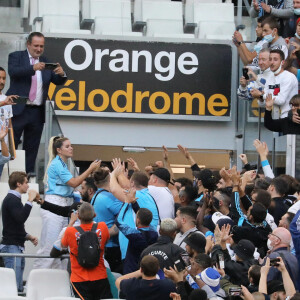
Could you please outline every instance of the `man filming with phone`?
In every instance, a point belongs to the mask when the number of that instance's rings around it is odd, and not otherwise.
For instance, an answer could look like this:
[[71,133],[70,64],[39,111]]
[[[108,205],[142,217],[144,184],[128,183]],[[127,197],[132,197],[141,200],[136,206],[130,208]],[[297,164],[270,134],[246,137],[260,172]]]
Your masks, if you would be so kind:
[[[280,257],[282,258],[285,265],[297,290],[299,287],[298,282],[299,278],[298,271],[298,262],[296,257],[291,253],[289,249],[290,243],[292,238],[290,232],[286,229],[282,227],[277,227],[279,228],[274,229],[272,233],[269,234],[267,243],[270,253],[267,257],[271,260]],[[277,268],[272,267],[269,271],[267,281],[275,280],[282,280],[281,274]],[[264,264],[267,262],[265,260]]]
[[27,49],[23,51],[17,51],[9,54],[8,63],[8,72],[10,76],[10,86],[6,94],[9,95],[19,95],[20,97],[14,101],[18,104],[13,106],[13,115],[12,122],[14,133],[15,145],[18,146],[23,132],[24,132],[23,148],[26,152],[26,172],[32,176],[34,172],[35,161],[37,155],[45,117],[45,102],[48,96],[48,90],[51,82],[57,85],[63,85],[67,79],[63,68],[57,63],[53,63],[49,64],[47,58],[43,56],[45,41],[44,35],[39,32],[32,32],[27,39]]
[[256,89],[260,91],[264,91],[265,84],[268,79],[274,77],[274,73],[270,69],[270,59],[269,61],[270,52],[267,48],[260,51],[258,58],[258,65],[260,69],[261,73],[257,75],[249,68],[243,68],[243,75],[240,79],[240,85],[238,89],[238,97],[243,100],[248,100],[252,101],[255,97],[253,97],[252,92],[253,89]]

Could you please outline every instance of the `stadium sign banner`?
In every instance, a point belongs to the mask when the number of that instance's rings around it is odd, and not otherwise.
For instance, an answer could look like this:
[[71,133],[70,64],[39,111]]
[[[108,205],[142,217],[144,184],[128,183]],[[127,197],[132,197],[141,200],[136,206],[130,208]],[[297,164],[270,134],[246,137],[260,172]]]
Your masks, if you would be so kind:
[[227,121],[231,119],[231,95],[232,49],[230,45],[224,44],[210,44],[179,42],[138,41],[99,39],[79,39],[46,37],[45,54],[51,62],[59,62],[69,77],[64,86],[56,86],[52,84],[49,89],[49,99],[55,101],[55,108],[59,114],[135,118]]

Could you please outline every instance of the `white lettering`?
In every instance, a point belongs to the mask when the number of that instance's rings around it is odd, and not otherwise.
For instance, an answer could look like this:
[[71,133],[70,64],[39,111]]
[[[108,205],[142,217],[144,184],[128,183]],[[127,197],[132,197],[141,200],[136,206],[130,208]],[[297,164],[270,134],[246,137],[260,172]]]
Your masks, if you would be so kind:
[[108,49],[104,49],[103,51],[100,49],[96,49],[95,52],[95,70],[100,71],[101,71],[102,65],[102,57],[105,55],[109,55],[109,51]]
[[[163,73],[168,72],[168,76],[164,77],[160,74],[156,73],[155,76],[158,79],[162,81],[167,81],[171,80],[174,76],[175,72],[175,53],[173,52],[167,53],[169,52],[164,51],[160,51],[156,56],[154,62],[157,71],[158,71]],[[169,62],[169,63],[167,67],[163,67],[161,64],[161,61],[163,57],[167,57]]]
[[[194,54],[190,52],[186,52],[182,54],[181,54],[178,59],[178,68],[183,74],[190,75],[196,72],[197,71],[197,67],[189,68],[191,69],[186,69],[185,66],[198,66],[198,60],[195,54]],[[184,59],[188,58],[191,60],[186,60]]]
[[[121,55],[122,57],[111,60],[109,64],[109,68],[114,72],[118,72],[122,71],[127,72],[129,71],[129,53],[125,50],[118,49],[113,51],[112,51],[110,55],[112,57],[116,57],[117,55]],[[122,63],[122,66],[118,67],[115,65],[118,63]]]
[[[86,41],[80,40],[73,40],[66,46],[64,54],[64,59],[68,66],[74,70],[83,70],[87,68],[88,68],[92,61],[93,57],[93,52],[91,47]],[[72,59],[71,57],[71,53],[74,47],[77,47],[75,46],[80,46],[84,48],[85,52],[85,59],[83,63],[79,64],[75,64]]]
[[142,50],[144,51],[133,51],[132,54],[132,72],[138,72],[139,69],[138,60],[140,56],[144,56],[145,58],[145,72],[147,73],[151,73],[152,69],[152,56],[150,52],[148,51]]
[[[123,49],[116,49],[110,52],[110,49],[95,49],[95,63],[94,67],[95,71],[107,70],[108,67],[111,72],[142,72],[141,68],[145,65],[144,73],[151,73],[153,64],[156,71],[154,75],[159,81],[169,81],[174,78],[176,66],[176,58],[177,60],[177,67],[179,72],[186,75],[194,74],[198,68],[198,58],[194,53],[188,52],[183,53],[177,58],[175,52],[160,51],[154,55],[150,52],[146,50],[137,51],[133,49],[131,53]],[[73,40],[67,44],[64,53],[64,58],[67,65],[73,70],[80,71],[88,68],[93,60],[93,50],[89,44],[89,43],[84,40]],[[82,47],[85,53],[82,63],[75,63],[72,58],[72,52],[75,47]],[[109,57],[107,59],[103,60],[104,55]],[[108,66],[105,68],[104,62],[107,62]],[[141,60],[140,57],[144,57],[145,58]]]

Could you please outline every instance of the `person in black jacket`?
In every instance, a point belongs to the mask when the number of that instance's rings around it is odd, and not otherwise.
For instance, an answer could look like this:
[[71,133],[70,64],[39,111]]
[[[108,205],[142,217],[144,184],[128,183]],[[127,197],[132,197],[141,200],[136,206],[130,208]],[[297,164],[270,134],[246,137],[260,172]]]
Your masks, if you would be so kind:
[[289,116],[281,119],[275,120],[272,117],[272,108],[274,103],[274,99],[273,99],[271,94],[269,94],[266,99],[266,108],[264,120],[264,126],[271,131],[278,132],[282,132],[284,135],[289,134],[300,134],[300,98],[299,94],[296,95],[292,97],[290,101],[292,115],[289,114]]
[[141,255],[141,259],[147,255],[151,255],[156,257],[159,261],[160,267],[160,271],[159,275],[163,274],[162,270],[165,268],[168,269],[171,267],[174,267],[175,261],[179,259],[181,254],[186,252],[179,246],[173,243],[176,234],[177,226],[176,222],[173,219],[167,218],[162,220],[159,231],[160,235],[158,238],[157,242],[149,246],[143,251]]
[[219,261],[219,256],[220,254],[224,256],[225,269],[225,273],[230,277],[230,282],[237,285],[249,286],[248,272],[249,268],[253,265],[257,264],[257,261],[253,257],[255,247],[251,241],[243,239],[238,242],[238,244],[233,247],[233,249],[236,255],[236,261],[232,260],[226,247],[226,240],[231,236],[229,235],[230,229],[230,225],[225,226],[227,227],[223,226],[221,233],[217,225],[215,235],[215,245],[212,250],[211,256],[213,261]]
[[[9,185],[10,189],[3,201],[2,206],[3,238],[0,245],[0,253],[22,253],[24,250],[24,244],[26,240],[30,241],[36,246],[38,242],[37,238],[31,235],[26,232],[24,224],[28,218],[32,208],[32,202],[37,196],[37,192],[29,189],[27,174],[23,172],[13,172],[9,177]],[[3,259],[6,268],[10,268],[15,269],[17,282],[18,291],[23,292],[23,274],[25,263],[25,257],[20,257],[16,258],[12,257],[4,257]],[[27,193],[28,190],[28,200],[24,206],[22,205],[21,195]]]
[[127,274],[135,271],[139,269],[139,258],[143,250],[148,246],[156,242],[158,237],[158,232],[157,234],[156,228],[151,227],[150,223],[151,223],[153,217],[152,213],[149,209],[145,208],[140,208],[135,198],[133,203],[132,201],[132,207],[136,215],[136,227],[132,227],[125,222],[124,217],[129,205],[128,203],[124,203],[116,219],[116,225],[129,241],[125,259],[124,258],[123,270],[123,274]]

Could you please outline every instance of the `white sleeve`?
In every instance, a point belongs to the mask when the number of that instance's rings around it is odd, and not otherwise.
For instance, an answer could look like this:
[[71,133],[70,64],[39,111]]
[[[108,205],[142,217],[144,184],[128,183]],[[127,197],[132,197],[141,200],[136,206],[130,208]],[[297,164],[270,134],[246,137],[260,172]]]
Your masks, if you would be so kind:
[[270,178],[273,179],[275,177],[271,167],[268,161],[269,160],[265,160],[261,162],[261,163],[263,170],[265,176]]
[[291,206],[288,210],[288,212],[296,214],[298,212],[300,208],[300,201],[297,201],[296,203]]

